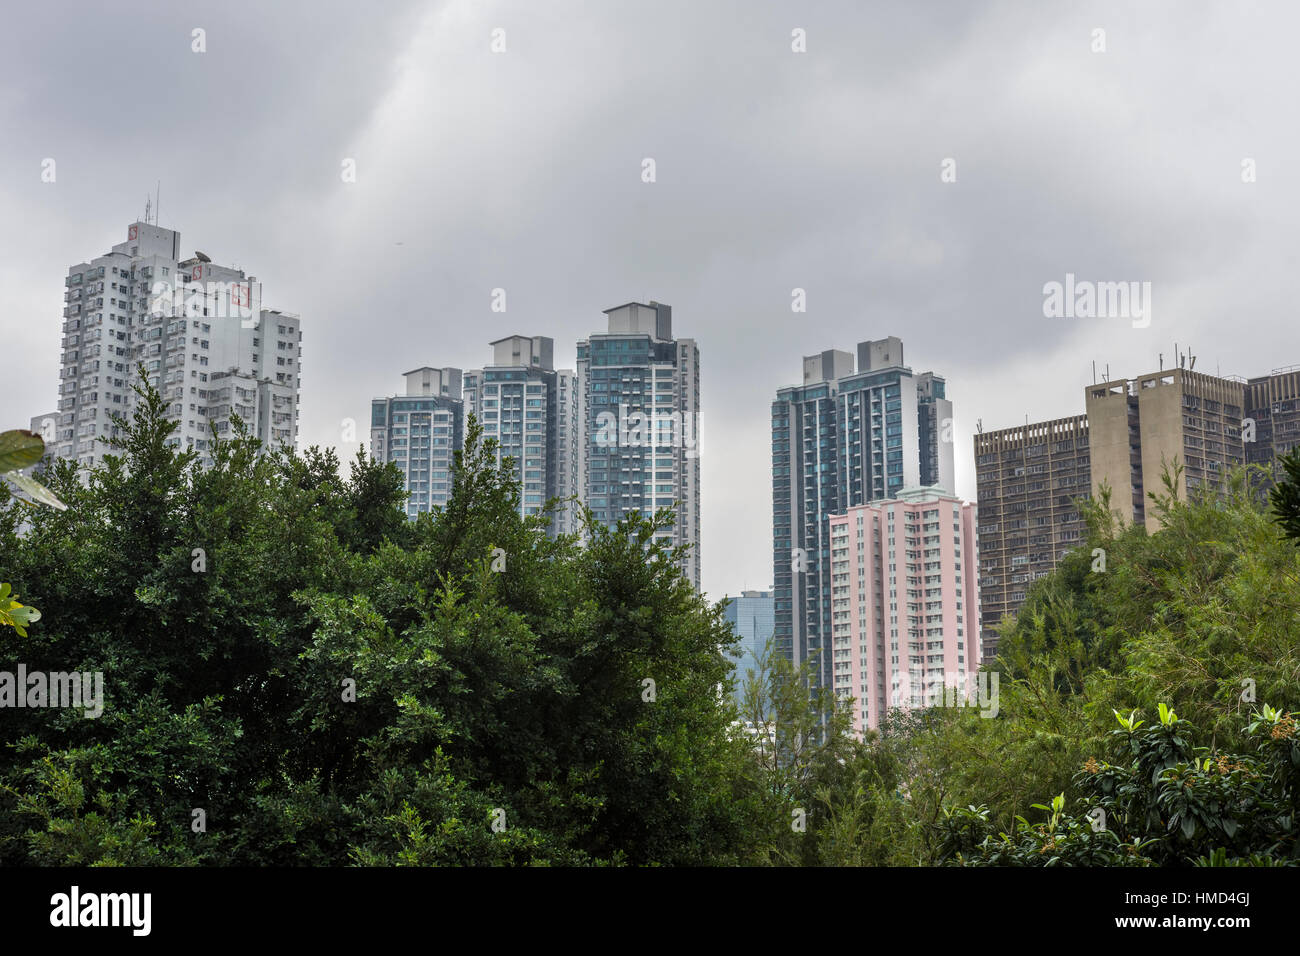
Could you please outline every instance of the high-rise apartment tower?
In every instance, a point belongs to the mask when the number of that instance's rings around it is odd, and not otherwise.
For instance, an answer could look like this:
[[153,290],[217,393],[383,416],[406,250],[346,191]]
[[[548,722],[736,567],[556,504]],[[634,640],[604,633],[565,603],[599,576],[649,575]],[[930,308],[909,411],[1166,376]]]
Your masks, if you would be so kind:
[[917,375],[904,362],[902,340],[892,337],[858,344],[856,370],[852,353],[831,350],[803,358],[803,384],[781,388],[772,407],[775,638],[777,646],[797,664],[819,654],[818,676],[822,686],[832,686],[830,541],[828,518],[853,506],[897,497],[904,491],[925,487],[953,493],[952,408],[943,378],[930,372]]
[[52,453],[90,469],[108,450],[100,440],[114,435],[113,414],[129,417],[136,404],[137,365],[143,365],[148,380],[168,401],[168,414],[179,424],[170,444],[197,452],[201,461],[209,461],[211,436],[230,437],[237,416],[266,447],[293,446],[297,439],[302,340],[299,316],[262,308],[261,283],[241,270],[217,265],[200,251],[181,259],[180,233],[138,220],[127,227],[125,240],[103,255],[70,267],[66,279],[58,410],[49,447]]
[[653,302],[646,304],[632,302],[606,310],[607,330],[577,343],[577,384],[581,403],[582,439],[579,445],[579,482],[595,520],[610,526],[635,510],[647,516],[664,507],[674,511],[675,524],[659,536],[666,543],[691,546],[682,563],[682,573],[698,589],[700,577],[699,349],[693,339],[673,338],[671,306]]

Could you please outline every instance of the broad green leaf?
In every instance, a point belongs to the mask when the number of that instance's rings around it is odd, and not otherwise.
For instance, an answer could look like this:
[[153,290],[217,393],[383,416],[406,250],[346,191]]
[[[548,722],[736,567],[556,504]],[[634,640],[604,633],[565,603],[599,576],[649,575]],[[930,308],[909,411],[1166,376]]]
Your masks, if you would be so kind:
[[0,473],[6,473],[29,467],[39,462],[44,454],[44,441],[38,434],[25,430],[10,430],[0,433]]
[[6,473],[7,478],[31,496],[34,500],[60,510],[66,510],[66,505],[62,502],[48,489],[30,477],[16,472]]
[[40,619],[41,613],[39,610],[33,607],[22,605],[10,607],[9,616],[15,620],[25,625],[30,624]]

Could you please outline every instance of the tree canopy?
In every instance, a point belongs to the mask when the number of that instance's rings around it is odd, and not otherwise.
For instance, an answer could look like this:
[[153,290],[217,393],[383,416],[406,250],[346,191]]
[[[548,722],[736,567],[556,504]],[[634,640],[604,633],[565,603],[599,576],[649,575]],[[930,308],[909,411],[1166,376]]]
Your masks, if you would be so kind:
[[240,427],[212,446],[210,467],[175,446],[162,397],[142,384],[137,412],[84,483],[69,462],[46,462],[40,478],[67,510],[32,507],[0,492],[0,659],[29,673],[103,674],[102,715],[68,707],[0,707],[0,865],[119,864],[224,865],[1207,865],[1296,863],[1300,772],[1300,452],[1283,461],[1286,477],[1265,502],[1245,471],[1230,475],[1222,493],[1190,501],[1154,494],[1159,532],[1120,524],[1104,500],[1084,506],[1088,540],[1030,588],[1022,611],[1002,625],[996,717],[966,707],[893,712],[862,741],[848,734],[850,703],[814,686],[815,661],[796,666],[768,649],[735,705],[731,662],[740,655],[722,605],[697,594],[679,572],[681,554],[660,539],[671,514],[633,515],[608,528],[587,518],[584,536],[549,536],[547,515],[520,517],[516,474],[471,420],[447,508],[407,521],[400,472],[360,451],[344,471],[334,450],[266,451]]

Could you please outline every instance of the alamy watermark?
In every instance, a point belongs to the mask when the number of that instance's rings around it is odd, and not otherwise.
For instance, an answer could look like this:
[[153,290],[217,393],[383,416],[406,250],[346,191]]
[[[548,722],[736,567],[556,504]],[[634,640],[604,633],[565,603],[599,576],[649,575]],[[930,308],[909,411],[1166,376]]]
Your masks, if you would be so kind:
[[26,665],[19,663],[16,672],[0,671],[0,708],[83,708],[85,718],[98,718],[103,713],[103,672],[58,672],[28,671]]
[[[152,284],[149,311],[167,316],[197,318],[201,317],[240,318],[242,327],[249,328],[256,326],[258,311],[253,302],[252,281],[195,281],[174,284],[168,281],[160,280]],[[202,267],[195,267],[196,272]]]
[[688,459],[699,455],[697,417],[672,410],[629,411],[628,405],[619,404],[617,412],[603,411],[598,414],[596,421],[595,445],[600,448],[632,447],[643,448],[681,447]]
[[906,671],[894,671],[891,680],[890,706],[900,708],[918,705],[925,707],[979,707],[984,718],[995,718],[999,711],[999,672],[973,672],[964,671],[946,672],[941,676],[935,673],[927,679],[915,679]]
[[69,892],[53,894],[50,899],[51,911],[49,919],[50,925],[57,928],[98,927],[130,928],[134,936],[148,936],[151,931],[151,893],[145,892],[100,893],[82,892],[78,885],[72,885]]
[[1133,328],[1145,328],[1150,325],[1152,309],[1152,284],[1148,281],[1095,282],[1087,280],[1076,280],[1074,273],[1066,273],[1065,282],[1049,281],[1043,287],[1044,300],[1043,313],[1046,318],[1114,318],[1131,319]]

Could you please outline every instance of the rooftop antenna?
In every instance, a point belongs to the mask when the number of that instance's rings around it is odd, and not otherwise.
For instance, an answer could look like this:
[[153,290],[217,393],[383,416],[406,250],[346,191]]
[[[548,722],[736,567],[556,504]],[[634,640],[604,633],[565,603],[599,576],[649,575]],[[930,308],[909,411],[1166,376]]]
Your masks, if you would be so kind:
[[150,220],[151,198],[147,195],[144,216],[144,221],[147,225]]
[[1097,385],[1096,376],[1096,363],[1094,359],[1092,362],[1092,371],[1093,385]]
[[1163,370],[1163,353],[1159,353],[1160,369],[1161,373]]
[[982,427],[982,418],[977,418],[977,433],[981,435],[983,430]]

